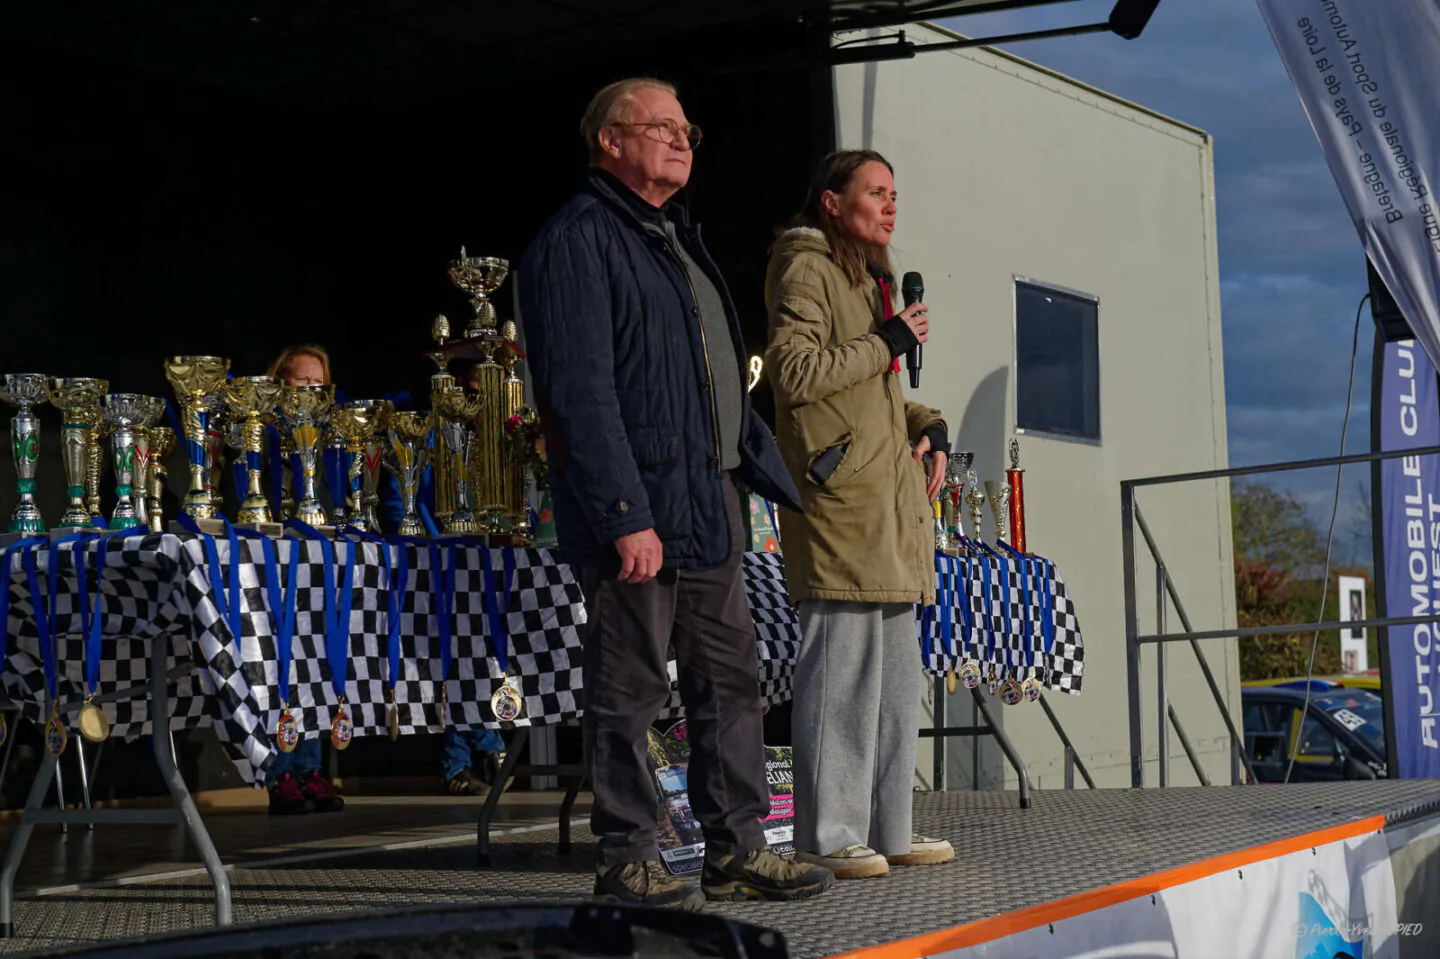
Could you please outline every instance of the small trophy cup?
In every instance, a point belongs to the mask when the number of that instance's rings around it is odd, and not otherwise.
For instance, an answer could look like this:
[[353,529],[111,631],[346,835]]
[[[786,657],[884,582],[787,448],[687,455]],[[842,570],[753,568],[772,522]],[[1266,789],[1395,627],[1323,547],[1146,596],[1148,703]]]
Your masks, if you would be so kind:
[[444,454],[451,461],[447,472],[453,479],[453,500],[455,508],[444,520],[443,530],[446,535],[470,535],[478,531],[470,496],[468,474],[471,434],[468,424],[480,413],[482,398],[456,387],[433,394],[432,398]]
[[[430,377],[430,391],[433,413],[434,399],[441,392],[457,388],[458,384],[454,376],[448,372],[449,353],[446,348],[451,332],[450,322],[444,314],[437,314],[431,325],[431,334],[438,347],[427,354],[437,364],[437,372]],[[443,525],[455,509],[454,496],[455,481],[452,458],[446,454],[432,458],[432,484],[433,492],[432,517],[437,524]],[[441,424],[437,413],[433,425],[438,433]]]
[[[61,529],[92,529],[92,511],[86,501],[87,488],[90,484],[92,446],[99,446],[94,434],[99,424],[99,400],[108,390],[108,381],[90,378],[53,378],[50,384],[52,402],[60,410],[62,419],[61,441],[69,504],[59,523]],[[98,491],[98,474],[94,480]]]
[[190,476],[189,487],[182,507],[185,513],[196,520],[213,520],[216,515],[207,468],[209,452],[207,397],[217,392],[224,384],[230,361],[224,358],[205,356],[179,356],[165,359],[165,372],[176,393],[180,405]]
[[[528,484],[526,464],[514,455],[508,444],[503,444],[502,472],[503,500],[505,508],[505,523],[510,533],[520,541],[528,543],[531,535],[528,504]],[[502,364],[506,373],[501,384],[502,418],[500,428],[502,435],[509,429],[511,422],[523,420],[525,409],[523,384],[516,370],[520,357],[517,350],[505,350]],[[513,320],[508,320],[501,326],[501,335],[512,345],[518,338],[518,328]]]
[[[224,385],[224,399],[232,415],[243,420],[240,426],[242,448],[244,452],[247,477],[247,488],[237,514],[238,524],[258,528],[263,524],[273,524],[274,520],[262,484],[262,453],[264,446],[266,424],[273,420],[282,389],[281,380],[267,376],[248,376],[232,379]],[[279,468],[280,464],[273,464],[273,468]]]
[[965,485],[969,491],[964,494],[969,507],[971,515],[974,542],[983,543],[983,515],[986,498],[984,493],[980,490],[978,479],[973,469],[965,471]]
[[995,518],[997,533],[997,539],[1013,546],[1010,542],[1009,513],[1009,504],[1011,493],[1009,485],[998,485],[992,481],[985,481],[985,492]]
[[12,514],[8,528],[10,532],[22,535],[44,531],[44,522],[34,500],[40,437],[40,424],[32,409],[50,400],[50,378],[42,374],[6,374],[0,387],[0,400],[17,408],[11,427],[13,455],[17,478],[16,485],[19,501]]
[[149,528],[153,531],[162,531],[164,527],[163,504],[163,493],[168,483],[168,472],[164,462],[176,448],[176,436],[171,428],[163,426],[155,426],[149,432],[150,457],[149,462],[149,484],[147,490],[147,510],[149,521]]
[[[360,400],[331,408],[331,428],[345,443],[348,486],[349,491],[346,500],[349,527],[362,532],[378,532],[372,509],[366,499],[366,448],[387,419],[391,404],[383,400]],[[370,481],[369,488],[372,492],[376,483]]]
[[143,498],[143,491],[136,496],[136,432],[148,430],[163,415],[164,404],[161,398],[134,394],[108,394],[101,399],[101,418],[111,439],[112,464],[115,475],[117,503],[112,513],[109,529],[128,529],[142,524],[135,503]]
[[1006,470],[1007,483],[1010,491],[1009,510],[1011,539],[1009,543],[1021,554],[1027,553],[1025,526],[1024,495],[1024,470],[1019,467],[1019,446],[1018,439],[1012,437],[1009,443],[1010,468]]
[[965,535],[962,518],[964,500],[965,476],[970,471],[974,456],[972,451],[957,451],[948,464],[944,492],[946,501],[948,525],[957,547]]
[[320,442],[333,402],[333,386],[283,386],[280,400],[280,414],[285,432],[290,435],[301,464],[300,486],[295,516],[300,521],[315,527],[325,526],[326,515],[316,495],[316,471]]
[[459,258],[449,263],[448,270],[451,281],[469,296],[474,315],[465,332],[466,337],[495,333],[497,325],[495,308],[488,300],[488,296],[502,285],[508,274],[508,262],[503,259],[487,257],[467,257],[465,249],[462,245]]
[[404,513],[398,531],[400,536],[422,536],[425,531],[416,511],[416,495],[429,453],[426,439],[430,429],[430,417],[426,414],[413,411],[396,411],[389,416],[386,431],[389,442],[391,457],[385,460],[385,467],[396,475],[402,499]]
[[[151,458],[152,453],[150,428],[138,425],[132,426],[134,457],[132,504],[135,510],[136,518],[139,525],[150,527],[150,520],[148,507]],[[159,403],[163,415],[163,398]]]
[[220,388],[206,396],[203,401],[205,413],[205,484],[217,516],[221,513],[224,501],[220,492],[226,444],[227,425],[224,421],[227,411],[223,383]]

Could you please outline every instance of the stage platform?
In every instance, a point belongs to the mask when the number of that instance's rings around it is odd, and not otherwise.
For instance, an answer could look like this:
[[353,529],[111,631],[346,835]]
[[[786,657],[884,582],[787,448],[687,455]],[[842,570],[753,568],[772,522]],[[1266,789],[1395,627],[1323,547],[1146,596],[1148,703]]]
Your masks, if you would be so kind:
[[[710,911],[783,932],[792,956],[802,959],[860,952],[877,959],[946,953],[1144,895],[1160,873],[1177,880],[1246,866],[1346,837],[1361,836],[1440,814],[1440,780],[1305,785],[1042,792],[1029,810],[1020,810],[1014,792],[917,793],[916,829],[952,840],[959,857],[947,865],[896,869],[887,878],[843,883],[819,899],[795,904],[711,904]],[[494,867],[477,870],[474,830],[478,801],[441,797],[359,798],[343,813],[283,819],[256,812],[207,812],[207,824],[232,872],[236,923],[420,905],[571,901],[587,897],[592,879],[593,846],[589,832],[577,823],[574,854],[558,856],[553,814],[560,797],[553,792],[506,794],[494,830]],[[0,941],[6,953],[81,947],[99,941],[204,928],[212,922],[212,888],[178,828],[111,825],[62,837],[57,826],[39,829],[19,874],[14,938]],[[576,821],[587,819],[588,796],[582,795]]]

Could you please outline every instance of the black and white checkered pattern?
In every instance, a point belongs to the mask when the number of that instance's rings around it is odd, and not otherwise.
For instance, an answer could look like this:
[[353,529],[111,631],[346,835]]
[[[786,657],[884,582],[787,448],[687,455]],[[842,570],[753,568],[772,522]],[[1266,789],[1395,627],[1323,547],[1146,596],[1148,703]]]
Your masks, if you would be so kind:
[[[983,555],[964,558],[937,557],[937,605],[919,610],[922,660],[927,671],[939,676],[957,667],[963,658],[966,611],[974,628],[968,632],[972,656],[983,664],[982,671],[988,675],[991,664],[1002,675],[1013,665],[1026,666],[1026,647],[1033,644],[1035,665],[1047,665],[1046,687],[1077,695],[1081,689],[1084,655],[1083,641],[1074,605],[1054,564],[1048,563],[1049,577],[1043,575],[1044,564],[1031,558],[1022,590],[1019,561],[1013,556]],[[1044,651],[1041,590],[1048,592],[1054,613],[1055,633],[1049,654]],[[953,656],[945,650],[941,625],[947,616],[951,624]],[[987,604],[985,571],[990,572]]]

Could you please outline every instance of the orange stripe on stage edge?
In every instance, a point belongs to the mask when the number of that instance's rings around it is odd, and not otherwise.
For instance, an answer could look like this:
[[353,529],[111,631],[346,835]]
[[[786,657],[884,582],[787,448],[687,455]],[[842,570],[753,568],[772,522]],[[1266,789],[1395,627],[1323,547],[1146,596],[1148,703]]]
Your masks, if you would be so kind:
[[919,959],[977,945],[1155,893],[1223,872],[1308,849],[1383,830],[1385,826],[1385,816],[1376,815],[1345,824],[1245,849],[1008,913],[890,943],[837,954],[827,959]]
[[1011,540],[1010,544],[1014,549],[1023,554],[1027,552],[1026,544],[1024,498],[1024,471],[1020,469],[1007,469],[1006,474],[1011,491],[1008,507]]

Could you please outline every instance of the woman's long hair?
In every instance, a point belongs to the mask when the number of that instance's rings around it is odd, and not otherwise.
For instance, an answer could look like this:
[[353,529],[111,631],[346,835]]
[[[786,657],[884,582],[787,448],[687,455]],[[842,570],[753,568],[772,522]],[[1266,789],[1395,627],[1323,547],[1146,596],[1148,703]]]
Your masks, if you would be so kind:
[[289,367],[294,359],[301,356],[311,356],[320,362],[323,371],[324,385],[330,385],[332,381],[330,359],[324,347],[314,344],[305,344],[296,346],[287,347],[272,364],[268,371],[267,375],[278,378],[283,380],[288,374]]
[[878,162],[894,173],[893,166],[878,152],[871,150],[841,150],[830,153],[821,160],[811,181],[802,209],[791,221],[790,227],[811,227],[819,230],[825,235],[835,260],[856,287],[867,277],[869,265],[874,265],[888,274],[893,273],[887,247],[860,242],[845,231],[838,221],[825,210],[822,197],[828,191],[840,194],[846,190],[858,169],[868,162]]

